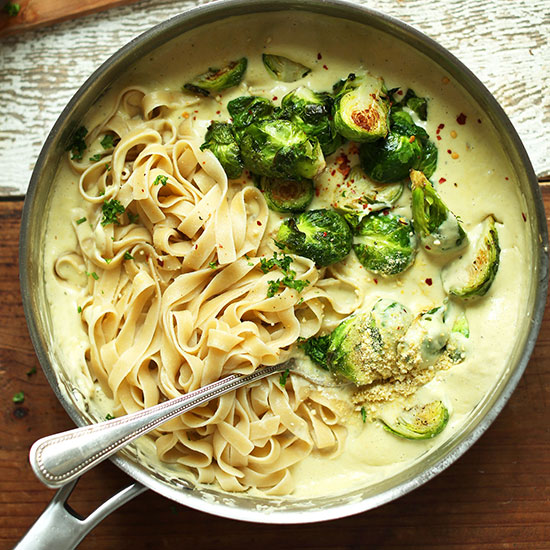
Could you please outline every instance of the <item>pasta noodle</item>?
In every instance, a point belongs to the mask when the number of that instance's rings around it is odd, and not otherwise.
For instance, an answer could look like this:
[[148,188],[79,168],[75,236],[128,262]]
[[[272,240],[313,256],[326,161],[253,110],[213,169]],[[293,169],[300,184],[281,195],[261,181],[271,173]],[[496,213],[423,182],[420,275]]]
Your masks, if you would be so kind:
[[[80,173],[79,190],[85,206],[75,211],[73,224],[78,246],[57,258],[55,272],[63,280],[65,270],[81,266],[88,273],[86,298],[80,305],[89,340],[87,360],[92,377],[97,379],[106,395],[113,399],[116,416],[136,411],[191,391],[231,373],[250,373],[262,365],[274,365],[286,359],[299,338],[309,338],[323,328],[331,328],[357,308],[362,299],[361,291],[342,267],[318,269],[310,259],[294,256],[292,265],[297,279],[310,282],[301,293],[287,287],[268,299],[268,284],[281,273],[260,270],[260,257],[271,257],[274,250],[268,228],[269,211],[261,192],[249,183],[229,182],[219,162],[209,151],[200,151],[200,141],[189,122],[179,115],[186,104],[183,94],[127,88],[120,94],[112,111],[90,133],[91,138],[111,134],[117,146],[99,161],[72,162],[73,169]],[[287,494],[294,488],[289,468],[313,452],[333,457],[341,452],[347,432],[342,420],[343,404],[298,377],[290,376],[285,386],[274,376],[215,400],[166,423],[152,434],[160,460],[181,465],[192,471],[199,483],[217,483],[223,490],[242,491],[254,487],[264,489],[267,494]],[[112,223],[104,223],[103,205],[117,200],[121,206]],[[352,297],[349,301],[338,298],[343,292]]]

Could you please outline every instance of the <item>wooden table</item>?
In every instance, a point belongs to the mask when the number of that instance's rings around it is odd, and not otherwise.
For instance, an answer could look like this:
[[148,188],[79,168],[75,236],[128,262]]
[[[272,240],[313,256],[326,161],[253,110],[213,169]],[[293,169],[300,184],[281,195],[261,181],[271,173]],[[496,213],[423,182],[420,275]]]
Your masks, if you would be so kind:
[[[107,518],[81,545],[81,549],[148,549],[192,547],[200,549],[249,547],[311,549],[529,549],[550,548],[550,311],[548,305],[541,332],[527,371],[506,408],[478,443],[454,465],[423,487],[397,501],[361,515],[324,524],[297,526],[263,526],[224,520],[184,508],[148,491]],[[145,0],[129,6],[6,39],[0,45],[0,236],[0,399],[2,414],[0,441],[0,550],[11,548],[45,507],[53,494],[36,480],[27,461],[28,447],[39,437],[72,427],[72,423],[52,393],[40,369],[27,333],[19,292],[17,254],[20,215],[27,182],[42,141],[64,105],[88,74],[126,41],[156,23],[195,4],[191,1]],[[446,46],[477,73],[502,104],[521,135],[541,181],[546,208],[550,212],[550,186],[543,185],[550,173],[550,151],[548,145],[550,102],[545,80],[550,72],[549,28],[550,1],[517,0],[504,3],[487,0],[466,0],[451,3],[422,0],[382,0],[368,4],[409,22]],[[85,475],[70,502],[76,510],[85,515],[126,482],[124,475],[109,462]],[[25,402],[19,406],[11,402],[14,393],[24,390]]]

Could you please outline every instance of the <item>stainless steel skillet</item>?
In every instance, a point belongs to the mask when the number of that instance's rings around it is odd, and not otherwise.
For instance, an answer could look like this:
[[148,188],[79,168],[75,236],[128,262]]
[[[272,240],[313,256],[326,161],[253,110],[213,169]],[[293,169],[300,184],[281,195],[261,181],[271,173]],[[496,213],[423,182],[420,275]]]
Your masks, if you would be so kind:
[[[278,500],[242,495],[222,494],[209,487],[196,488],[168,478],[142,461],[134,448],[130,447],[111,460],[137,482],[109,501],[85,523],[77,522],[63,507],[70,489],[65,487],[58,494],[46,517],[34,530],[32,548],[71,548],[100,519],[146,487],[187,506],[224,517],[267,523],[301,523],[333,519],[367,510],[399,497],[429,480],[463,454],[491,424],[510,396],[526,366],[535,342],[542,318],[548,283],[548,241],[544,211],[537,181],[526,153],[512,125],[496,101],[469,70],[443,48],[417,31],[392,18],[355,4],[332,0],[230,0],[205,5],[189,11],[150,30],[120,50],[97,70],[70,101],[47,138],[32,177],[23,215],[20,248],[21,282],[24,308],[32,340],[42,367],[56,395],[76,424],[81,426],[94,421],[78,388],[74,388],[65,376],[52,334],[43,280],[43,237],[50,191],[59,160],[63,154],[68,137],[94,102],[117,77],[134,62],[171,39],[201,25],[229,17],[252,13],[285,10],[305,10],[322,17],[326,15],[358,22],[409,45],[442,67],[481,107],[498,132],[516,170],[527,205],[532,234],[533,277],[529,291],[528,318],[518,331],[518,339],[506,373],[458,434],[421,461],[393,477],[371,486],[350,491],[338,496],[299,500],[285,499]],[[70,538],[47,540],[46,535],[67,535],[68,529],[76,533]],[[62,529],[50,530],[51,521]]]

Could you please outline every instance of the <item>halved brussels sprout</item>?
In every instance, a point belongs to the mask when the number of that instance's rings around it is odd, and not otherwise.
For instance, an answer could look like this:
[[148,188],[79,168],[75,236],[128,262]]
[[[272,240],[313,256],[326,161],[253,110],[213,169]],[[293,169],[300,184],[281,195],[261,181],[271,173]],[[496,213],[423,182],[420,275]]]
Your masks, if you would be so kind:
[[388,133],[388,114],[390,105],[383,79],[367,74],[356,76],[352,72],[345,81],[341,81],[334,86],[335,97],[334,108],[334,122],[337,132],[345,138],[359,142],[371,142],[385,137]]
[[413,320],[412,315],[405,306],[394,300],[382,298],[376,302],[371,311],[369,321],[369,332],[374,350],[383,355],[386,362],[394,358],[398,341],[403,337]]
[[239,140],[243,130],[252,123],[271,118],[275,111],[275,108],[271,101],[263,97],[255,96],[242,96],[228,102],[227,109],[231,117],[233,125],[236,131],[236,136]]
[[281,117],[289,119],[300,127],[308,136],[317,138],[325,155],[333,153],[342,143],[342,137],[336,132],[332,118],[332,111],[333,99],[331,95],[325,92],[315,92],[306,87],[302,86],[285,95],[281,101]]
[[244,57],[238,60],[233,61],[223,68],[209,68],[208,71],[197,76],[190,82],[184,84],[183,88],[197,94],[205,96],[209,96],[211,91],[216,92],[224,90],[239,84],[247,67],[247,58]]
[[421,314],[416,317],[398,344],[397,349],[402,361],[408,366],[408,370],[416,367],[421,368],[426,368],[435,364],[443,354],[450,335],[449,319],[446,315],[447,313],[448,305],[446,301],[444,304]]
[[417,250],[417,240],[412,223],[408,219],[394,214],[375,213],[365,217],[357,228],[353,244],[353,248],[361,264],[368,270],[384,275],[391,275],[399,273],[408,268],[414,261]]
[[449,210],[424,174],[419,171],[411,170],[410,175],[412,187],[412,202],[413,224],[422,244],[428,252],[436,254],[454,252],[467,245],[467,236],[456,216]]
[[449,411],[442,402],[438,400],[422,406],[419,405],[407,410],[393,422],[380,419],[383,424],[385,430],[393,434],[404,438],[413,440],[430,439],[441,433],[448,423],[449,417]]
[[500,258],[500,248],[495,218],[490,214],[476,229],[471,236],[470,245],[463,255],[446,265],[442,270],[441,275],[444,289],[449,295],[466,300],[482,296],[487,293],[493,282],[498,270]]
[[425,130],[419,126],[415,125],[409,114],[403,111],[392,111],[390,115],[390,131],[386,139],[370,143],[362,143],[360,149],[360,157],[361,167],[370,178],[381,183],[390,183],[404,180],[408,176],[411,169],[422,169],[426,177],[430,177],[435,170],[437,163],[437,148],[429,141],[429,137]]
[[229,178],[233,179],[239,177],[242,171],[243,163],[240,154],[239,146],[235,138],[234,131],[231,124],[213,121],[209,127],[205,135],[205,142],[200,146],[201,150],[208,149],[217,157]]
[[311,202],[314,195],[314,185],[313,181],[305,179],[297,180],[270,178],[263,175],[259,181],[259,186],[263,193],[269,208],[275,211],[285,213],[294,213],[303,212]]
[[299,63],[282,56],[270,54],[263,54],[262,58],[264,66],[268,73],[276,80],[286,82],[294,82],[304,77],[311,72],[311,69]]
[[325,168],[325,161],[321,148],[316,138],[310,138],[295,124],[287,120],[263,120],[252,124],[245,128],[241,138],[241,155],[245,165],[252,173],[276,178],[307,179],[312,179]]
[[469,324],[464,311],[457,316],[457,317],[453,325],[446,348],[449,357],[453,363],[461,363],[466,357],[468,346],[468,342],[470,335]]
[[396,101],[396,96],[391,92],[397,91],[399,88],[393,90],[388,94],[393,98],[392,110],[399,110],[406,107],[415,113],[421,121],[427,121],[427,112],[428,100],[423,97],[418,97],[412,89],[408,89],[401,101]]
[[404,183],[402,182],[391,184],[380,184],[373,181],[364,174],[359,166],[356,166],[351,169],[344,185],[334,191],[333,203],[335,207],[345,218],[352,227],[356,227],[361,221],[365,217],[372,212],[382,210],[391,207],[399,198],[403,191]]
[[295,218],[290,218],[284,221],[279,228],[275,241],[278,246],[288,252],[297,254],[313,260],[319,266],[326,266],[342,260],[351,250],[352,240],[352,233],[344,218],[334,210],[319,209],[308,211]]

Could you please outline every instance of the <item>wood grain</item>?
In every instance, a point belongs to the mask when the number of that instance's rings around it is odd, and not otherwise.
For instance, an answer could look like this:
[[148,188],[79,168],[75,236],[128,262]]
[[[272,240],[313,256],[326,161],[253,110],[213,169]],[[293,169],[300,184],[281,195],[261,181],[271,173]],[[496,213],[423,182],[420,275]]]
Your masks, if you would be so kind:
[[[46,135],[65,105],[77,89],[96,68],[120,47],[155,24],[197,5],[209,3],[209,0],[143,0],[137,3],[3,39],[0,49],[0,152],[0,165],[3,177],[0,182],[0,196],[22,196],[26,191],[32,169]],[[550,0],[518,0],[503,2],[488,0],[463,0],[456,2],[421,0],[355,0],[411,24],[446,47],[471,69],[497,98],[512,121],[524,143],[539,176],[550,175],[550,147],[547,135],[550,124],[550,97],[545,76],[550,74]]]
[[[486,433],[465,456],[429,483],[405,497],[372,511],[353,517],[326,523],[300,526],[277,526],[246,524],[214,517],[185,508],[150,492],[143,494],[111,515],[86,538],[79,548],[83,550],[136,550],[185,548],[237,550],[244,548],[280,549],[495,550],[511,549],[524,550],[550,549],[550,308],[548,304],[537,344],[525,374],[505,409]],[[22,203],[18,201],[1,201],[0,207],[0,393],[2,420],[0,427],[0,550],[11,548],[41,512],[53,494],[35,479],[27,462],[28,447],[39,437],[73,426],[48,385],[35,357],[26,329],[18,283],[17,244]],[[77,511],[87,514],[110,494],[125,484],[125,477],[113,464],[105,463],[84,476],[70,502]],[[16,406],[11,399],[17,391],[25,391],[25,403]],[[545,208],[550,212],[550,187],[543,186]],[[36,374],[26,375],[34,367],[38,368]]]
[[72,19],[107,9],[108,8],[132,3],[137,0],[18,0],[20,11],[17,16],[11,17],[4,13],[0,13],[0,38],[6,36],[26,31],[50,24]]

